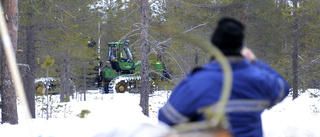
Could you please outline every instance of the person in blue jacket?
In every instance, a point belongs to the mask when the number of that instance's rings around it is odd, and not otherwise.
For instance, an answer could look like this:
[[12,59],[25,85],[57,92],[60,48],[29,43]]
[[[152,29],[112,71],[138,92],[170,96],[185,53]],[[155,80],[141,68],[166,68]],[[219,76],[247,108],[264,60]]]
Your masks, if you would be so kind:
[[[261,118],[261,114],[264,110],[273,106],[285,98],[289,92],[289,86],[284,78],[267,64],[262,61],[257,60],[251,50],[244,46],[244,25],[233,18],[225,17],[219,20],[218,25],[211,38],[212,44],[220,49],[227,58],[231,65],[233,77],[232,89],[229,101],[227,105],[226,112],[231,128],[231,132],[234,136],[245,137],[259,137],[263,136]],[[220,65],[213,59],[212,61],[205,65],[201,69],[197,69],[188,75],[185,79],[181,81],[173,91],[165,105],[159,109],[158,118],[159,120],[168,124],[169,125],[174,125],[186,122],[199,121],[204,120],[204,116],[199,110],[204,107],[218,102],[222,90],[223,80],[223,73]]]

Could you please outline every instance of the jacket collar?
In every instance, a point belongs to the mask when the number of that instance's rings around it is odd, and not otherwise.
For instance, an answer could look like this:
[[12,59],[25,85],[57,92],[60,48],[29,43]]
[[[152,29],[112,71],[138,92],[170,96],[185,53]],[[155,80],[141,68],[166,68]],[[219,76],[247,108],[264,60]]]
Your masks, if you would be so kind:
[[[227,60],[229,61],[232,68],[235,69],[233,68],[245,67],[249,65],[250,63],[251,62],[247,59],[241,56],[226,56]],[[211,62],[205,65],[204,68],[211,69],[221,69],[221,65],[219,65],[219,63],[215,60],[211,60]]]
[[[243,62],[244,58],[243,56],[226,56],[227,60],[230,62]],[[213,57],[211,57],[210,62],[215,61],[217,60]]]

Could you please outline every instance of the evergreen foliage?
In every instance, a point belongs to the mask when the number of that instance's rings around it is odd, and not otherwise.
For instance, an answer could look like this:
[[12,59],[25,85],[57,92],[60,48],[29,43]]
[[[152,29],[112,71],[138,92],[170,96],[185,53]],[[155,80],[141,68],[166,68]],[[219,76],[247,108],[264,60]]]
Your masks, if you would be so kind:
[[[200,66],[210,61],[210,57],[196,45],[177,39],[173,36],[167,36],[159,33],[159,25],[166,25],[179,32],[192,34],[203,39],[209,39],[218,19],[223,16],[230,16],[238,19],[246,25],[246,46],[252,49],[259,59],[267,62],[284,76],[292,86],[293,82],[293,44],[297,41],[299,48],[298,60],[299,65],[298,72],[298,88],[319,88],[319,52],[319,10],[320,2],[315,0],[303,1],[298,1],[299,7],[295,8],[286,0],[271,1],[267,0],[246,0],[242,1],[232,0],[163,0],[161,1],[150,1],[148,39],[149,51],[148,55],[150,60],[162,61],[170,74],[172,80],[161,80],[161,78],[156,82],[159,89],[170,90],[195,67]],[[53,77],[60,78],[60,89],[63,96],[60,101],[66,101],[66,97],[77,91],[81,94],[87,88],[94,86],[94,80],[97,73],[94,69],[99,63],[106,65],[107,42],[130,40],[130,45],[136,60],[141,60],[141,35],[140,4],[134,1],[74,0],[65,1],[61,0],[54,0],[43,1],[38,0],[34,1],[20,1],[20,13],[19,25],[21,29],[34,23],[36,53],[34,57],[39,59],[35,72],[37,78],[44,77],[46,73],[40,66],[46,61],[45,55],[50,55],[55,61],[48,73]],[[20,29],[19,35],[18,48],[26,43],[26,32]],[[19,61],[24,62],[24,55],[17,53]],[[34,14],[34,20],[28,20],[30,12]],[[98,54],[98,47],[100,43],[101,55]],[[298,29],[294,31],[293,26],[298,24]],[[87,46],[95,40],[96,45]],[[297,38],[293,37],[293,32],[297,32]],[[294,11],[296,16],[292,15]],[[100,60],[96,59],[100,56]]]

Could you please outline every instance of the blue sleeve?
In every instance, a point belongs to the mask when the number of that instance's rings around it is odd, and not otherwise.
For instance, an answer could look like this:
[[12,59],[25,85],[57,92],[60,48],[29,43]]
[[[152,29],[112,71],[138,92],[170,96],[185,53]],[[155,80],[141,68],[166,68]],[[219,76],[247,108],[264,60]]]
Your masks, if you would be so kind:
[[257,61],[253,64],[256,66],[264,72],[266,77],[266,83],[268,83],[267,88],[268,86],[270,90],[269,93],[271,97],[271,106],[272,106],[283,100],[289,93],[289,87],[287,81],[275,70],[266,63],[265,63],[261,61]]
[[219,100],[220,93],[211,93],[206,91],[210,91],[214,92],[212,87],[215,87],[216,91],[221,91],[220,83],[213,83],[212,80],[218,78],[213,76],[208,76],[208,74],[203,72],[196,72],[198,73],[182,81],[178,85],[173,91],[165,105],[159,110],[158,115],[158,119],[168,124],[169,125],[173,125],[185,122],[192,121],[202,116],[198,111],[201,108],[210,104],[215,100]]
[[[169,125],[176,125],[174,124],[190,121],[189,117],[187,116],[186,115],[184,111],[187,107],[189,105],[182,105],[182,103],[185,104],[190,104],[188,103],[192,100],[189,98],[189,100],[186,96],[189,91],[190,93],[190,88],[188,84],[188,80],[186,79],[179,83],[178,85],[173,91],[165,105],[159,110],[158,115],[158,119],[163,122]],[[177,109],[178,107],[179,109],[179,110]]]

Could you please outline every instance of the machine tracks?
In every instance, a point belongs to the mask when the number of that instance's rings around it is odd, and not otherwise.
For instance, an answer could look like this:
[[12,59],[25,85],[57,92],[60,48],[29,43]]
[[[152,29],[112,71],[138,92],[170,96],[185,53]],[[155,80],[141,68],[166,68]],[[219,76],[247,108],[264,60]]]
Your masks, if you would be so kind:
[[[128,75],[124,76],[119,76],[111,80],[109,84],[107,90],[108,88],[108,93],[122,93],[126,92],[133,93],[139,93],[141,88],[141,76],[137,76]],[[155,89],[155,83],[149,76],[149,89],[150,93],[153,93]]]

